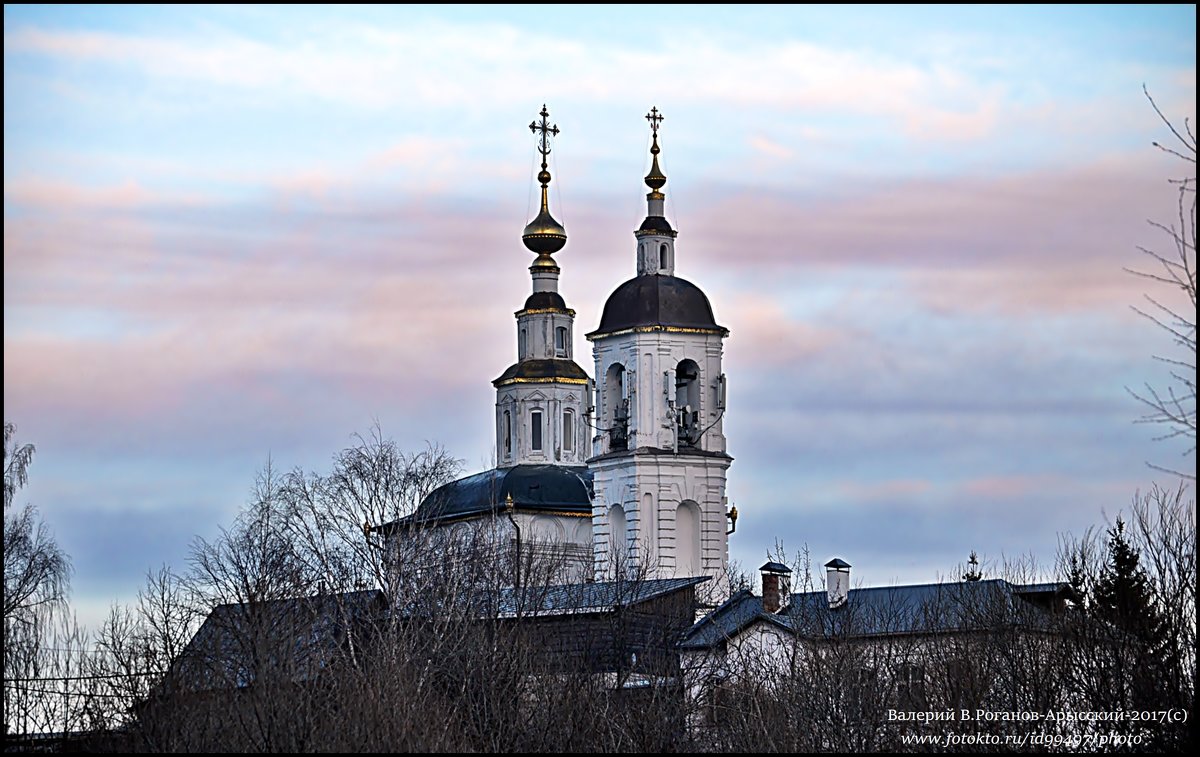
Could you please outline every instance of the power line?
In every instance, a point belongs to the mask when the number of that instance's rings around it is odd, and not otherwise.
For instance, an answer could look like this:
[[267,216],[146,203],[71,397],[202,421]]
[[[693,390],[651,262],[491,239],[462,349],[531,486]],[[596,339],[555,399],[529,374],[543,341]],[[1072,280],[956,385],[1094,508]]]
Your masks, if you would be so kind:
[[[41,694],[61,696],[89,697],[120,698],[124,699],[133,697],[142,696],[140,694],[130,693],[117,694],[113,693],[83,692],[76,692],[61,690],[54,690],[31,687],[22,687],[16,686],[11,688],[23,692],[37,693]],[[9,681],[4,683],[8,685]]]
[[71,681],[98,680],[104,680],[116,678],[124,678],[160,675],[160,673],[149,671],[143,672],[123,673],[83,676],[24,678],[6,678],[3,683],[18,682],[41,682],[58,681],[62,682]]

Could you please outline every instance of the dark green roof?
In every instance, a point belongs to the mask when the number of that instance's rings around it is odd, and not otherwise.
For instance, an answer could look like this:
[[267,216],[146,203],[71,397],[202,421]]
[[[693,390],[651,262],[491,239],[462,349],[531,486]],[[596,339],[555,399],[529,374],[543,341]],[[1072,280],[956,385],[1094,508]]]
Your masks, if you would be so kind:
[[560,379],[587,380],[589,375],[571,359],[527,359],[514,364],[507,369],[497,378],[492,383],[497,386],[504,382],[514,379],[526,379],[547,380]]
[[432,492],[422,501],[414,515],[379,527],[380,531],[386,532],[402,525],[452,520],[505,510],[507,496],[512,495],[515,508],[525,511],[565,512],[591,516],[593,473],[585,467],[572,467],[552,465],[519,465],[514,467],[492,469],[445,484]]

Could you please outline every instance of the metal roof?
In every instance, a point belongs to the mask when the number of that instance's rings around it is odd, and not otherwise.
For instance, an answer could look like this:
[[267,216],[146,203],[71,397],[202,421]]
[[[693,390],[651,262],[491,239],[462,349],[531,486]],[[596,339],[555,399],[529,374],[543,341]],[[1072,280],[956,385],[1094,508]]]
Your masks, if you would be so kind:
[[685,649],[704,649],[720,644],[761,619],[805,638],[815,639],[844,635],[859,637],[946,632],[990,628],[1002,624],[1042,625],[1048,616],[1045,610],[1024,599],[1028,594],[1070,591],[1066,584],[1056,583],[1013,585],[1001,579],[982,581],[850,589],[846,605],[830,611],[827,591],[792,594],[788,605],[777,614],[763,611],[762,599],[747,590],[740,591],[686,632],[680,646]]
[[421,503],[413,515],[379,526],[376,530],[385,533],[412,523],[431,523],[504,510],[508,496],[512,496],[515,508],[526,511],[566,512],[590,517],[593,488],[593,472],[584,466],[519,465],[508,468],[495,468],[448,483],[431,492]]
[[724,328],[716,324],[709,300],[697,286],[681,278],[662,274],[644,274],[624,282],[610,296],[604,306],[600,324],[597,330],[588,334],[589,338],[627,329],[645,326],[658,326],[700,329],[726,332]]

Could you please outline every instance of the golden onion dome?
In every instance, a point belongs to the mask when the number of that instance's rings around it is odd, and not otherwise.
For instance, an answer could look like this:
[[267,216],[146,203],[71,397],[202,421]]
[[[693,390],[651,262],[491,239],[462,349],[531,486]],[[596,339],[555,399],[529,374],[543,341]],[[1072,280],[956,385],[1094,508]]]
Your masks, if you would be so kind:
[[651,150],[653,158],[651,170],[644,179],[645,183],[653,190],[658,191],[665,185],[667,178],[662,172],[659,166],[657,158],[660,150],[655,136]]
[[548,170],[547,157],[550,153],[549,136],[559,134],[559,127],[547,125],[548,111],[543,104],[540,124],[536,121],[530,124],[530,128],[535,134],[540,133],[538,151],[541,156],[541,169],[536,178],[541,186],[541,203],[540,212],[525,228],[522,235],[523,243],[531,251],[539,255],[533,267],[548,268],[557,268],[550,255],[562,249],[567,239],[564,227],[555,220],[548,210],[548,186],[552,177]]
[[565,245],[567,237],[564,227],[553,218],[544,202],[541,211],[525,228],[522,235],[523,242],[529,250],[540,255],[547,255],[559,251]]

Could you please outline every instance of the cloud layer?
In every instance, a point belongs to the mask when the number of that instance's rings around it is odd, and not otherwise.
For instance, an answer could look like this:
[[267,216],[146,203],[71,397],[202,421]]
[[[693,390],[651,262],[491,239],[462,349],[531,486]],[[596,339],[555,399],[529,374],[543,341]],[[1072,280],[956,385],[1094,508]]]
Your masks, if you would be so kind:
[[[525,124],[545,96],[565,130],[554,152],[552,201],[571,238],[560,258],[563,296],[578,311],[576,339],[596,325],[605,296],[634,272],[632,231],[644,216],[645,108],[670,106],[664,139],[669,214],[680,232],[677,272],[705,289],[728,339],[730,494],[744,515],[731,551],[749,569],[775,541],[849,559],[870,581],[926,580],[978,551],[991,559],[1031,552],[1052,560],[1059,532],[1086,528],[1149,480],[1143,461],[1171,453],[1153,445],[1123,387],[1163,378],[1150,360],[1157,335],[1130,311],[1146,284],[1121,270],[1138,264],[1136,248],[1162,242],[1145,222],[1171,214],[1173,163],[1147,146],[1158,125],[1127,69],[1156,77],[1168,112],[1194,113],[1194,37],[1180,60],[1131,45],[1102,51],[1030,20],[1029,37],[1056,42],[1027,48],[1022,35],[938,26],[907,49],[893,34],[859,42],[795,31],[787,14],[749,51],[743,32],[700,15],[654,47],[569,23],[552,42],[518,21],[312,19],[259,25],[235,15],[197,25],[66,22],[5,8],[5,413],[40,450],[29,491],[76,558],[78,593],[89,608],[137,586],[146,567],[181,562],[192,534],[212,535],[242,501],[261,462],[317,468],[375,418],[405,448],[440,440],[473,470],[491,464],[493,379],[515,355],[513,314],[530,290],[520,229],[532,214],[532,153]],[[1081,61],[1115,76],[1078,73]]]

